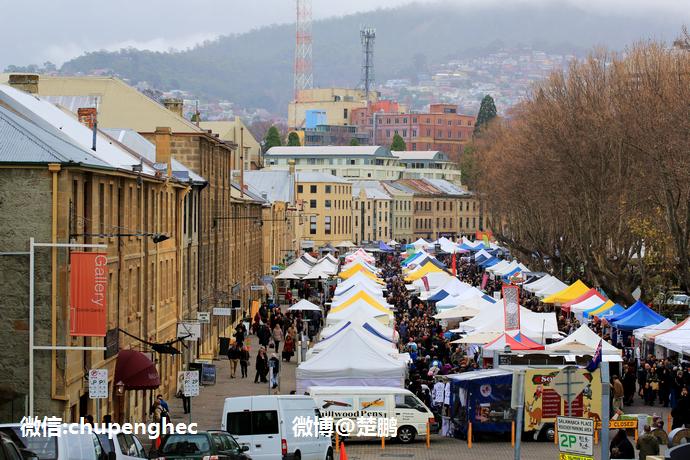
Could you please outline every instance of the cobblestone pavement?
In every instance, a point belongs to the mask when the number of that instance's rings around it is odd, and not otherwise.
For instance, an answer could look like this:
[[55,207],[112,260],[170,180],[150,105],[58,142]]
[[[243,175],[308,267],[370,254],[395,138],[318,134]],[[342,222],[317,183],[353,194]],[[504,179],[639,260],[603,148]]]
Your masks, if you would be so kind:
[[[430,448],[426,448],[425,442],[421,439],[410,445],[402,445],[393,441],[387,443],[383,451],[380,442],[374,441],[352,440],[346,446],[347,457],[351,460],[386,459],[432,460],[459,459],[511,460],[514,454],[509,439],[476,439],[471,450],[465,441],[432,435]],[[251,336],[249,340],[251,357],[248,378],[230,378],[229,363],[225,357],[220,357],[214,362],[217,367],[217,378],[216,385],[202,387],[200,395],[194,398],[192,404],[192,420],[198,423],[200,429],[216,429],[220,427],[223,403],[226,397],[269,394],[268,384],[253,384],[255,372],[254,362],[258,345],[257,337]],[[537,460],[556,460],[558,456],[557,445],[547,442],[524,441],[522,445],[522,459]],[[281,362],[281,394],[288,394],[295,389],[295,357],[290,363]],[[642,406],[638,404],[633,407],[626,407],[626,413],[655,413],[662,416],[665,422],[670,409],[657,406],[651,407]],[[188,416],[183,414],[181,400],[173,399],[169,402],[174,423],[188,421]],[[595,446],[595,458],[599,460],[599,446]]]

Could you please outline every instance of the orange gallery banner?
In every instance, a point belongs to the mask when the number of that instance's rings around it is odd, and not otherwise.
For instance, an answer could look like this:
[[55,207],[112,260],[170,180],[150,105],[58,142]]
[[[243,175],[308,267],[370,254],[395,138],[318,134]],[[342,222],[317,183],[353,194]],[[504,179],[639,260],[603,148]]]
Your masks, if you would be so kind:
[[107,254],[99,252],[71,252],[70,286],[70,336],[89,336],[104,337],[106,333],[107,309],[107,283],[108,277]]

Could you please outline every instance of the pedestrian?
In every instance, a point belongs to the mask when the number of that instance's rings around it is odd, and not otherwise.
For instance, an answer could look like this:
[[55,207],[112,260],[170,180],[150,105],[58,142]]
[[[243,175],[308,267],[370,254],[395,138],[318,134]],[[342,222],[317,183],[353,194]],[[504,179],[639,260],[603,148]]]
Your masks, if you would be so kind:
[[279,324],[277,323],[276,323],[273,329],[272,333],[272,337],[274,344],[274,348],[275,352],[278,352],[280,343],[283,339],[284,335],[282,330]]
[[243,323],[241,321],[236,327],[234,337],[239,351],[242,347],[246,336],[247,331]]
[[267,347],[269,343],[271,335],[271,332],[268,325],[264,323],[259,328],[258,334],[257,334],[259,341],[260,346],[265,347]]
[[636,446],[639,452],[638,460],[646,460],[649,455],[659,455],[659,442],[657,438],[651,433],[651,429],[650,425],[644,425],[644,430],[643,434],[639,437],[637,441]]
[[624,389],[623,385],[618,375],[614,375],[612,379],[613,381],[612,385],[613,393],[613,406],[614,413],[618,411],[623,409]]
[[287,334],[285,337],[285,343],[283,348],[282,357],[286,362],[289,362],[294,353],[294,341],[291,335]]
[[266,349],[262,346],[259,350],[257,356],[255,365],[256,367],[256,372],[255,376],[254,383],[267,383],[267,379],[266,377],[268,370],[268,360],[266,354]]
[[634,459],[635,453],[633,446],[627,436],[625,429],[620,429],[612,439],[610,445],[610,458],[613,459],[628,459],[626,460]]
[[91,425],[93,428],[94,424],[94,419],[93,415],[89,414],[85,416],[85,419],[87,424]]
[[235,379],[236,372],[240,359],[240,351],[236,344],[231,344],[227,352],[227,355],[230,362],[230,373],[231,378]]
[[242,378],[246,378],[248,373],[248,369],[249,361],[250,357],[248,349],[246,346],[243,346],[240,352],[240,360],[241,376]]
[[184,391],[184,374],[180,373],[178,376],[177,390],[176,397],[182,400],[184,414],[190,414],[190,407],[191,397],[185,396]]
[[681,390],[676,402],[676,406],[672,409],[671,414],[673,418],[672,429],[683,427],[687,424],[690,424],[690,397],[687,387],[683,387]]

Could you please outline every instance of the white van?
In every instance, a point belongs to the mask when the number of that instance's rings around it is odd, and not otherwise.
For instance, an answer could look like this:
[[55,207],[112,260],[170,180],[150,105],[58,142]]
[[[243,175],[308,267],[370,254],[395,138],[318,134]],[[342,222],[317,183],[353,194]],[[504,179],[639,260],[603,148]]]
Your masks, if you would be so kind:
[[[60,436],[22,436],[20,424],[1,424],[0,430],[7,435],[18,445],[36,454],[38,460],[112,460],[117,458],[113,455],[109,455],[102,447],[96,434],[86,432],[82,433],[70,432],[66,423],[62,425]],[[78,428],[74,431],[79,431],[78,425],[72,425]]]
[[254,460],[333,460],[333,450],[330,436],[296,437],[293,428],[294,420],[298,417],[313,418],[319,415],[314,400],[308,396],[286,395],[264,395],[260,396],[234,397],[225,399],[221,424],[221,428],[233,435],[240,445],[249,447],[248,455]]
[[343,386],[341,387],[309,387],[308,392],[314,399],[321,416],[330,416],[337,420],[341,418],[350,418],[355,420],[359,417],[368,417],[396,419],[397,433],[396,438],[402,443],[412,443],[417,435],[425,436],[428,423],[432,431],[437,431],[437,425],[433,414],[430,409],[409,390],[393,387]]

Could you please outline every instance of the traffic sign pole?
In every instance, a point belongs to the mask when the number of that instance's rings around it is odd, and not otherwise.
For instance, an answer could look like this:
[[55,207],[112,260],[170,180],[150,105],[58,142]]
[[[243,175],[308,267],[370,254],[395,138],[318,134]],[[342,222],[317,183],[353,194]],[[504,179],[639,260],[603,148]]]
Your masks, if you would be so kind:
[[524,406],[524,381],[525,375],[524,371],[518,371],[518,389],[519,387],[518,398],[517,413],[515,431],[516,433],[515,437],[514,460],[520,460],[521,456],[521,440],[523,428]]
[[609,363],[602,361],[600,369],[602,394],[602,403],[601,405],[602,409],[601,418],[602,422],[601,439],[601,460],[609,460],[609,431],[607,428],[609,425],[609,410],[610,412],[609,403],[610,388],[609,377]]

